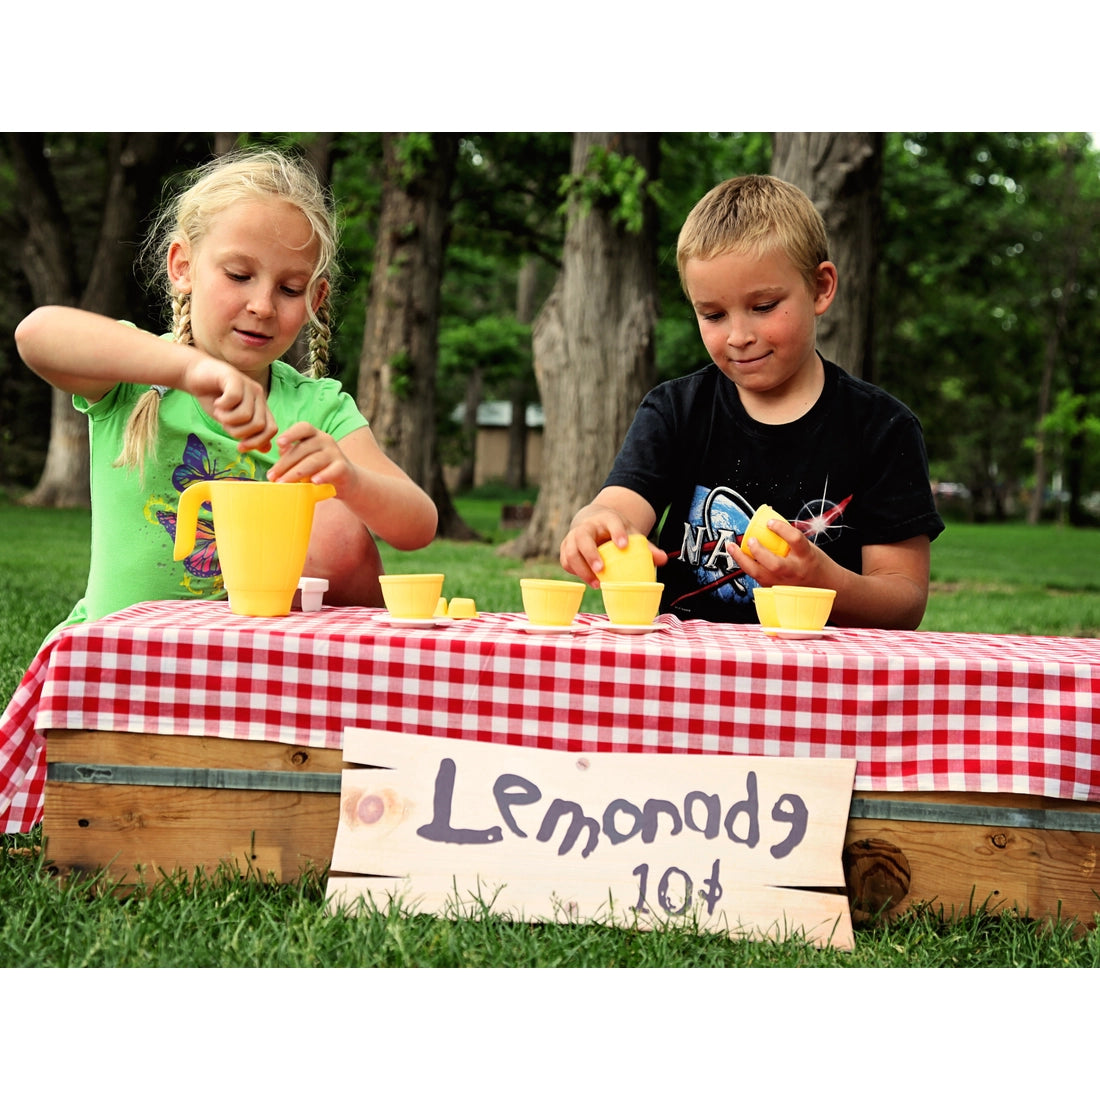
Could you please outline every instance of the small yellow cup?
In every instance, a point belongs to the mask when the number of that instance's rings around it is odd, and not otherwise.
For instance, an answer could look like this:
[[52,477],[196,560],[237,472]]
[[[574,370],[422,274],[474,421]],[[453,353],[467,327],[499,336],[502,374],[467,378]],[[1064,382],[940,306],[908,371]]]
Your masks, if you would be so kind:
[[760,545],[781,557],[787,556],[790,544],[766,527],[770,519],[782,519],[783,517],[767,504],[760,506],[751,517],[741,541],[741,550],[751,558],[755,558],[749,544],[751,539],[756,539]]
[[450,600],[449,609],[446,613],[453,619],[460,619],[477,618],[477,613],[476,604],[473,598],[454,597]]
[[656,578],[656,569],[646,536],[641,534],[633,534],[628,537],[628,545],[626,549],[619,548],[611,540],[598,546],[598,551],[604,563],[604,567],[598,575],[601,586],[606,582],[614,583],[631,581],[654,582]]
[[396,619],[417,619],[424,620],[433,618],[440,598],[445,574],[383,574],[380,578],[384,601],[392,617]]
[[755,586],[753,590],[753,596],[756,612],[761,625],[767,627],[779,627],[779,621],[775,606],[774,591],[771,587]]
[[778,626],[783,629],[813,631],[822,630],[827,623],[836,594],[835,590],[798,586],[772,586],[772,590]]
[[664,585],[658,582],[637,581],[633,582],[621,582],[601,583],[600,588],[606,613],[611,622],[618,625],[648,625],[652,623],[658,612]]
[[528,618],[532,624],[544,626],[570,626],[579,611],[586,586],[580,582],[535,578],[524,578],[520,580],[523,605]]

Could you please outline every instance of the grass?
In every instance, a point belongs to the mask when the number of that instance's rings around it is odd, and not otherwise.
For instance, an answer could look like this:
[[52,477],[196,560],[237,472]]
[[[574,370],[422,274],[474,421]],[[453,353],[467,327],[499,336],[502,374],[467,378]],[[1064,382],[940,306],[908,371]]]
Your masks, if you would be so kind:
[[[283,885],[230,875],[169,878],[127,896],[114,894],[97,881],[61,881],[50,873],[33,835],[0,837],[0,967],[504,967],[672,968],[709,967],[919,968],[1088,967],[1100,966],[1100,932],[1065,926],[1049,927],[1012,914],[977,911],[953,921],[933,905],[913,909],[892,923],[857,928],[853,953],[817,948],[797,939],[780,944],[734,940],[719,934],[672,928],[645,933],[622,927],[519,924],[494,916],[454,921],[407,914],[328,915],[321,877]],[[952,525],[934,546],[932,594],[925,629],[1100,636],[1100,531]],[[29,510],[0,498],[0,694],[6,703],[45,634],[66,615],[82,589],[87,567],[88,514]],[[383,550],[388,569],[443,570],[449,595],[473,595],[481,610],[518,610],[520,575],[561,575],[556,561],[525,564],[497,552],[513,533],[499,528],[501,496],[488,493],[458,501],[462,514],[488,541],[474,545],[441,541],[412,555]]]

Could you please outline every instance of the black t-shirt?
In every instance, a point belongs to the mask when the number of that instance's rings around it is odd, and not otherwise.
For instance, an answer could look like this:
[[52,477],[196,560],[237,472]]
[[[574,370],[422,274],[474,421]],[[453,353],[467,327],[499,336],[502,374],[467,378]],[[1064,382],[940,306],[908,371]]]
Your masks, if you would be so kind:
[[756,622],[751,588],[756,582],[742,573],[725,547],[730,538],[738,545],[752,513],[768,503],[844,567],[860,573],[862,546],[898,542],[924,533],[933,539],[944,529],[931,493],[926,452],[920,422],[906,406],[881,389],[848,374],[826,360],[823,392],[811,410],[794,422],[772,426],[753,420],[743,408],[737,388],[713,363],[692,374],[660,384],[644,398],[604,486],[621,486],[641,494],[654,509],[661,525],[656,541],[671,557],[657,578],[666,584],[661,609],[688,618],[735,622]]

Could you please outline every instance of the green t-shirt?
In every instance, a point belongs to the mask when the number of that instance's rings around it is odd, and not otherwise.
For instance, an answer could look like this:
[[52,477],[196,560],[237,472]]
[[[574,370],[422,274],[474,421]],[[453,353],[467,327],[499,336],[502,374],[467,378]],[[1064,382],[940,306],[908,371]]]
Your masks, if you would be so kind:
[[[155,457],[146,457],[144,477],[135,469],[115,467],[129,415],[149,386],[120,383],[94,404],[74,396],[74,406],[89,416],[92,519],[90,568],[86,592],[62,626],[90,621],[142,601],[181,598],[216,599],[225,597],[209,505],[200,509],[195,551],[182,561],[172,559],[179,494],[192,482],[217,479],[262,480],[279,456],[277,449],[239,453],[234,439],[187,392],[168,390],[160,400]],[[279,360],[272,364],[269,407],[280,430],[305,420],[338,440],[367,423],[354,401],[334,379],[310,379]]]

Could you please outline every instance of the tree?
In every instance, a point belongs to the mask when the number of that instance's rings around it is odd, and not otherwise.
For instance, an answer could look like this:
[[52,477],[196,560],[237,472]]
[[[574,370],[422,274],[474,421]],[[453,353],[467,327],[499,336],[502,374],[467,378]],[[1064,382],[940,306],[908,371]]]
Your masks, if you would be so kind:
[[[933,477],[968,485],[973,519],[996,520],[1014,515],[1028,483],[1065,477],[1071,522],[1085,522],[1080,502],[1097,483],[1095,432],[1100,386],[1095,357],[1098,324],[1094,303],[1100,292],[1100,271],[1089,243],[1097,205],[1100,156],[1084,133],[919,133],[888,134],[884,167],[884,213],[877,380],[911,406],[923,419]],[[1032,445],[1042,427],[1047,462],[1037,475]],[[1050,417],[1042,417],[1044,377],[1050,394]],[[1067,146],[1077,169],[1067,175]],[[1038,489],[1049,499],[1049,482]]]
[[458,515],[445,483],[436,438],[436,378],[442,272],[450,225],[451,193],[458,148],[457,134],[392,133],[383,135],[384,182],[358,381],[358,401],[385,452],[431,495],[439,511],[439,536],[470,539],[477,536]]
[[839,274],[838,291],[830,310],[818,323],[818,345],[824,355],[856,376],[871,379],[874,359],[874,327],[883,150],[883,135],[874,133],[775,133],[772,174],[806,191],[824,219],[830,236],[830,252]]
[[545,416],[542,485],[529,526],[510,548],[519,557],[555,556],[573,514],[599,490],[638,404],[655,380],[654,334],[657,306],[654,213],[649,190],[657,174],[658,135],[576,133],[573,139],[572,165],[566,191],[567,225],[561,270],[554,287],[535,320],[533,342],[534,364]]
[[[8,152],[14,167],[24,230],[23,247],[24,269],[35,305],[64,304],[119,318],[143,315],[135,303],[133,269],[141,223],[154,201],[162,178],[177,152],[179,134],[110,134],[101,149],[99,139],[90,139],[74,150],[56,150],[46,134],[20,133],[8,135]],[[90,504],[87,418],[73,410],[70,396],[55,390],[52,395],[50,440],[44,469],[36,488],[23,500],[26,504],[50,507],[85,507]],[[74,221],[78,214],[97,223],[94,235],[85,238]],[[72,174],[64,195],[59,176],[64,170]],[[98,209],[94,217],[86,203],[90,191]],[[102,170],[102,193],[94,189]],[[86,265],[81,261],[90,242],[91,248]]]
[[[526,485],[526,406],[537,397],[531,354],[531,323],[560,263],[562,228],[558,187],[569,168],[571,139],[569,134],[511,133],[481,133],[462,135],[455,191],[454,225],[444,278],[439,395],[450,395],[437,423],[451,447],[448,463],[462,468],[459,485],[473,483],[477,433],[475,403],[480,399],[507,401],[512,405],[507,483],[517,489]],[[460,435],[445,413],[462,399],[466,406],[466,422]]]

